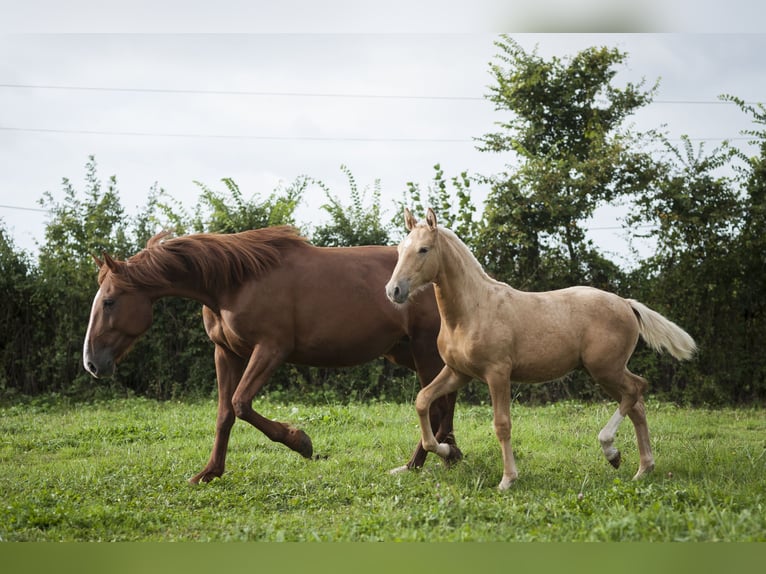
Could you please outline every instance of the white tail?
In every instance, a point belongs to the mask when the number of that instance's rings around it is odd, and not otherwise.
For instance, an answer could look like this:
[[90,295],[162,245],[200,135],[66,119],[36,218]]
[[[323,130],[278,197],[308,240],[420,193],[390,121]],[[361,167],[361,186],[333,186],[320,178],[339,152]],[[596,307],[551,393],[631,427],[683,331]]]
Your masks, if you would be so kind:
[[626,299],[639,319],[639,330],[641,336],[649,346],[659,352],[665,349],[674,357],[680,360],[690,359],[698,347],[692,337],[677,325],[660,314],[634,299]]

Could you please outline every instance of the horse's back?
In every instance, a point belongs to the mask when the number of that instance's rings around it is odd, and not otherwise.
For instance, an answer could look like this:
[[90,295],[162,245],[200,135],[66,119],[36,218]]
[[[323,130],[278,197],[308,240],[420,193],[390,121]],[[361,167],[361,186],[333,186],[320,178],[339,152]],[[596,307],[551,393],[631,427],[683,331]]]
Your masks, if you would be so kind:
[[368,361],[384,354],[398,341],[429,321],[438,326],[438,313],[434,302],[428,305],[428,293],[424,293],[425,303],[420,304],[426,311],[423,316],[413,316],[413,310],[396,307],[385,296],[384,284],[397,263],[396,247],[376,246],[344,247],[332,248],[308,246],[284,252],[281,263],[264,276],[241,286],[230,298],[233,304],[221,316],[245,347],[267,340],[276,342],[279,347],[287,350],[287,362],[320,366],[349,366]]
[[637,323],[628,303],[617,295],[590,287],[580,286],[545,292],[524,292],[502,285],[491,288],[492,294],[482,306],[484,311],[474,317],[474,328],[452,336],[451,347],[465,349],[476,364],[472,366],[476,371],[499,360],[511,370],[511,378],[518,382],[540,382],[558,378],[583,365],[596,347],[602,357],[602,349],[609,348],[622,355],[628,348],[632,351],[638,336]]

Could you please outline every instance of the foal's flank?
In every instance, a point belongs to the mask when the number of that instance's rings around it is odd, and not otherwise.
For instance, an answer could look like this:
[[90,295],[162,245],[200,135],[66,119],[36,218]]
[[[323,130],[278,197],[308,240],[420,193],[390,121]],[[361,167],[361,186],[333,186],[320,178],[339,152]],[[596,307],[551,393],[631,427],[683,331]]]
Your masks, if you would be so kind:
[[429,208],[424,222],[418,222],[405,208],[405,225],[409,232],[398,248],[398,261],[385,290],[389,299],[398,305],[404,305],[414,293],[433,284],[441,322],[437,345],[446,365],[432,382],[417,394],[416,408],[420,422],[423,448],[444,457],[450,455],[452,446],[438,442],[427,421],[432,402],[447,393],[453,393],[475,378],[488,383],[492,403],[495,433],[500,443],[503,461],[503,477],[497,488],[505,491],[518,477],[511,444],[510,382],[535,383],[558,379],[577,368],[584,368],[619,406],[598,436],[605,457],[615,468],[620,465],[621,455],[613,443],[619,426],[627,415],[635,427],[640,459],[636,479],[653,470],[654,466],[643,396],[648,384],[645,379],[628,371],[627,364],[640,336],[656,351],[665,350],[678,359],[690,359],[696,348],[693,339],[678,326],[641,303],[593,288],[581,286],[539,293],[520,291],[489,277],[463,242],[451,231],[437,225],[436,214]]

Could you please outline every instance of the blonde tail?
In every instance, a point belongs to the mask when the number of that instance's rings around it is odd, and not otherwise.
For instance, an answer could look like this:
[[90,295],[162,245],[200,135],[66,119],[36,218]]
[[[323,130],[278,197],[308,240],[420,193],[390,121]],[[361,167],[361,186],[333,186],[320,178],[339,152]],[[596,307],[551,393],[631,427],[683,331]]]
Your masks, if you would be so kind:
[[647,344],[658,352],[666,350],[674,357],[680,360],[686,360],[692,357],[698,347],[692,337],[677,325],[660,314],[634,299],[626,299],[638,317],[640,334]]

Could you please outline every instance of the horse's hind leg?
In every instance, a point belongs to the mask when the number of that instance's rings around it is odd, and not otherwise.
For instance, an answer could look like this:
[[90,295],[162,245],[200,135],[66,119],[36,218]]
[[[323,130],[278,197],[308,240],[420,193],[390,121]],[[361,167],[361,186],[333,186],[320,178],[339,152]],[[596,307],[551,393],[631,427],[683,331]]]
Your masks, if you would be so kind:
[[[628,413],[628,415],[633,423],[636,435],[640,459],[639,469],[633,478],[635,480],[654,470],[655,465],[651,446],[645,407],[642,395],[635,403]],[[645,389],[648,385],[645,379],[631,373],[627,374],[637,379]]]
[[638,479],[647,473],[653,471],[654,463],[644,405],[643,394],[648,385],[647,381],[625,369],[619,385],[612,385],[601,380],[599,381],[608,393],[614,398],[619,401],[620,405],[598,436],[604,454],[607,459],[615,468],[619,467],[621,460],[621,455],[618,449],[613,445],[618,428],[626,415],[631,419],[635,430],[640,458],[640,465],[634,479]]

